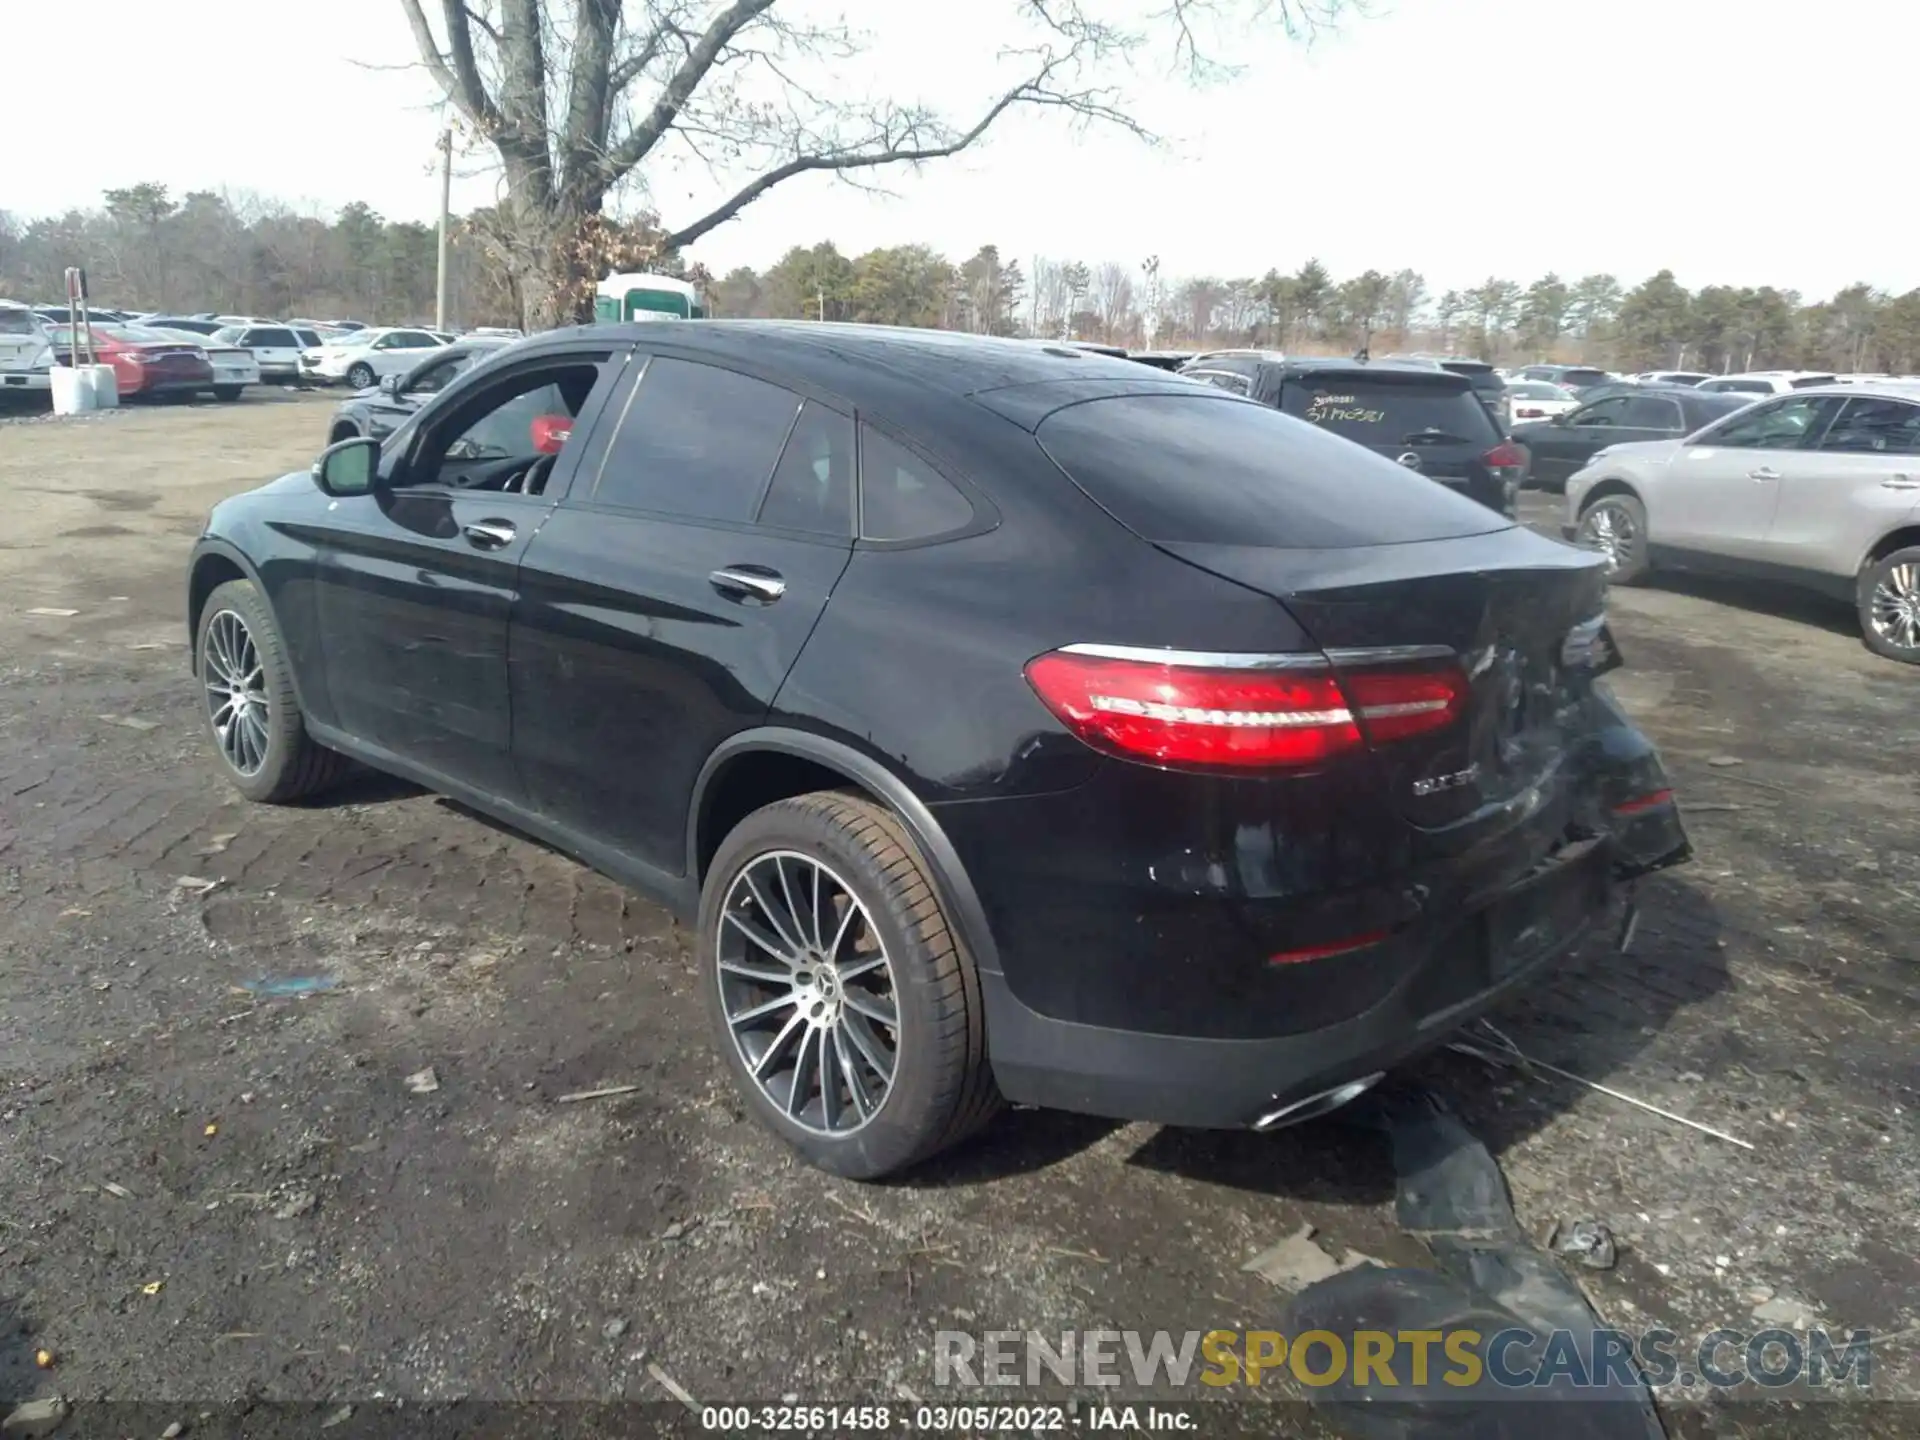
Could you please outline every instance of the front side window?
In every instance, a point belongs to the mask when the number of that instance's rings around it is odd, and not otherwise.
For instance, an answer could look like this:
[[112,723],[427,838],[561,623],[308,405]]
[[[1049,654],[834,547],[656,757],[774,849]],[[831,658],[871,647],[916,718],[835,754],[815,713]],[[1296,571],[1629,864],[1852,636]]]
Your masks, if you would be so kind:
[[595,502],[658,512],[693,520],[745,522],[752,518],[802,408],[799,396],[779,386],[715,366],[655,355],[641,374],[608,450],[592,498]]
[[1727,448],[1793,449],[1802,446],[1828,402],[1823,397],[1783,397],[1773,402],[1757,405],[1742,411],[1722,424],[1698,437],[1698,444]]
[[1188,374],[1193,378],[1201,379],[1217,387],[1235,394],[1245,396],[1250,394],[1252,383],[1244,376],[1222,371],[1189,371]]
[[583,411],[600,375],[600,357],[580,357],[527,372],[479,393],[423,435],[419,451],[404,473],[409,486],[447,486],[478,491],[541,492],[555,459],[570,441],[571,422]]
[[1570,419],[1570,423],[1577,426],[1604,427],[1625,425],[1628,401],[1626,397],[1611,397],[1594,403],[1574,412]]

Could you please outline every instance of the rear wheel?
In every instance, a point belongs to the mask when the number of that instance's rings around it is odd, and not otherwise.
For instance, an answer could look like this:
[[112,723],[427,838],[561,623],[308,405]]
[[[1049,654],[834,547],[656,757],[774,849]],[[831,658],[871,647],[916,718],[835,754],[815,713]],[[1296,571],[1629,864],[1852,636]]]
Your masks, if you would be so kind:
[[1858,581],[1857,606],[1865,644],[1878,654],[1910,664],[1920,664],[1920,547],[1911,547],[1893,552],[1864,568]]
[[244,387],[236,385],[214,386],[213,393],[218,400],[225,402],[232,402],[240,399]]
[[371,388],[375,383],[376,378],[371,367],[364,362],[356,362],[346,373],[346,382],[355,389]]
[[254,801],[282,803],[303,798],[330,786],[350,766],[347,758],[318,744],[307,734],[281,637],[267,601],[252,581],[241,579],[220,584],[207,599],[198,627],[196,657],[210,738],[229,779],[242,794]]
[[776,802],[748,816],[723,842],[704,884],[699,931],[703,981],[711,1021],[736,1084],[756,1116],[815,1166],[853,1179],[874,1179],[902,1170],[971,1134],[995,1113],[1001,1102],[986,1059],[983,1010],[977,973],[949,924],[922,861],[896,816],[869,800],[833,791]]
[[1604,496],[1590,504],[1582,514],[1576,534],[1580,544],[1601,554],[1606,560],[1609,581],[1616,584],[1631,585],[1640,582],[1648,574],[1646,513],[1642,503],[1633,495],[1616,493]]

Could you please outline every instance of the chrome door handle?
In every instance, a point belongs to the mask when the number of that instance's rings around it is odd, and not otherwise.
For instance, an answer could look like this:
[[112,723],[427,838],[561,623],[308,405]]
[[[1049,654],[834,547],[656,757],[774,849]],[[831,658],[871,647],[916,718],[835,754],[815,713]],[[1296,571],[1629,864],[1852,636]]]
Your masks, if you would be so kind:
[[1771,467],[1763,466],[1748,472],[1748,478],[1755,481],[1766,481],[1780,478],[1779,472]]
[[709,582],[723,594],[751,597],[767,604],[778,601],[786,591],[786,582],[778,574],[739,567],[724,567],[710,573]]
[[514,525],[504,520],[484,520],[464,524],[462,530],[469,543],[479,548],[496,549],[513,542],[517,532]]
[[1895,474],[1880,482],[1882,488],[1900,491],[1920,489],[1920,482],[1905,474]]

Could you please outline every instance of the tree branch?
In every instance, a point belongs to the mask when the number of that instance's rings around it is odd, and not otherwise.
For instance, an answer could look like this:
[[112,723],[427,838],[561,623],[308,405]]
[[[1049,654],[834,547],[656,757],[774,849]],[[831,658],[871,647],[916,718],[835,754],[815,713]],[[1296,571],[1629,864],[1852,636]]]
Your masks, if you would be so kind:
[[968,130],[937,143],[915,143],[926,121],[919,117],[908,117],[900,135],[883,135],[874,143],[799,155],[757,177],[704,216],[667,236],[664,242],[670,248],[682,248],[738,215],[740,211],[778,184],[809,172],[846,172],[899,164],[909,165],[956,155],[978,141],[996,121],[1016,106],[1059,107],[1088,118],[1118,124],[1143,138],[1152,139],[1142,126],[1101,97],[1100,91],[1061,92],[1047,88],[1046,81],[1065,60],[1050,57],[1033,78],[1003,93]]
[[442,90],[448,102],[464,113],[486,134],[490,135],[499,128],[500,117],[481,81],[473,59],[471,37],[464,24],[468,14],[460,0],[446,0],[451,45],[457,60],[452,66],[433,33],[420,0],[401,0],[424,65]]
[[618,144],[611,148],[602,161],[602,180],[608,188],[616,184],[657,145],[735,36],[771,8],[775,0],[735,0],[712,21],[691,47],[645,118]]

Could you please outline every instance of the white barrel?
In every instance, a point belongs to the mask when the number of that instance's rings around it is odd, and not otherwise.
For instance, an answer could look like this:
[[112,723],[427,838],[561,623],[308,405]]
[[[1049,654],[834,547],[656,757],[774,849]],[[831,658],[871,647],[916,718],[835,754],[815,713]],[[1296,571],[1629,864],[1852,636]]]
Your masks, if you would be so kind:
[[91,384],[94,400],[93,409],[108,409],[117,408],[119,398],[115,373],[110,365],[98,364],[85,367],[91,374]]
[[53,410],[56,415],[69,415],[87,412],[96,408],[94,381],[91,372],[94,367],[76,367],[55,365],[50,369],[50,385]]

